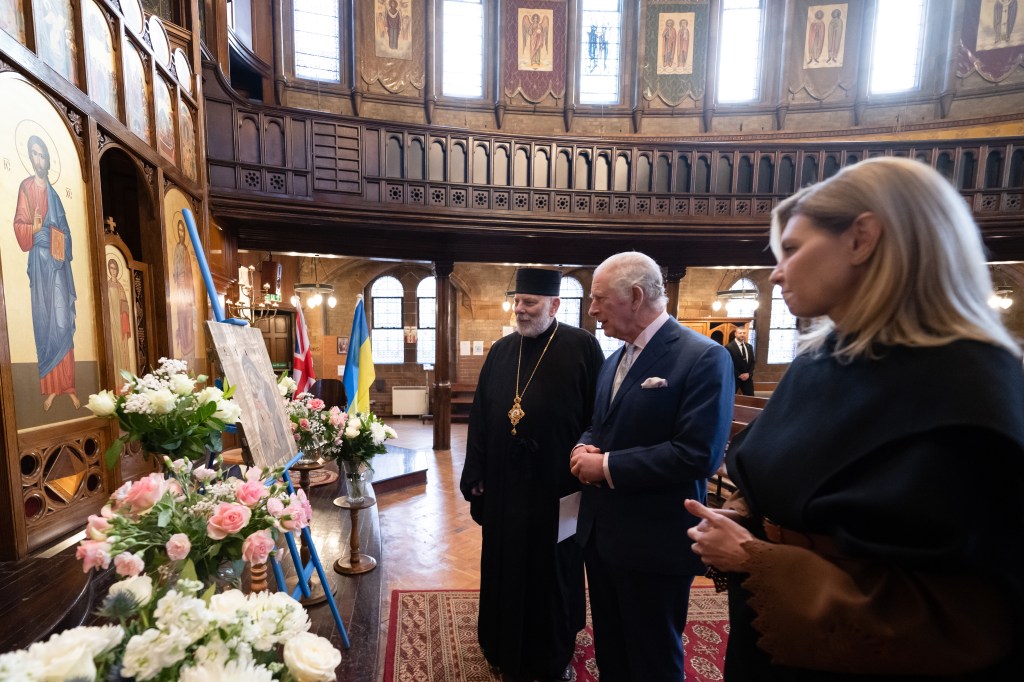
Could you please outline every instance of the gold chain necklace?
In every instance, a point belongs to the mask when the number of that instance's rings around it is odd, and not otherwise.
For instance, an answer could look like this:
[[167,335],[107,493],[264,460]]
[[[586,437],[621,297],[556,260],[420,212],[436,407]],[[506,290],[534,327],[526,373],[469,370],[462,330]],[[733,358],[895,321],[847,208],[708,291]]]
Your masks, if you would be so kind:
[[544,348],[526,384],[520,393],[519,388],[523,343],[523,337],[521,334],[519,356],[517,367],[516,388],[515,395],[512,408],[507,413],[512,426],[511,435],[517,435],[516,425],[527,415],[522,408],[521,403],[523,397],[538,369],[558,329],[558,320],[555,320],[555,327]]

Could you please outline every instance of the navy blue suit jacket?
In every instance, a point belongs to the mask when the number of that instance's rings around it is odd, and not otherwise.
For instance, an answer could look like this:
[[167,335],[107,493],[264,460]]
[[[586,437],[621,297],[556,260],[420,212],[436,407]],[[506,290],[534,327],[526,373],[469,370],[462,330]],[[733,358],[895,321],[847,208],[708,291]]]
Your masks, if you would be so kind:
[[[601,558],[611,564],[665,573],[697,575],[707,570],[690,548],[686,530],[697,522],[684,508],[684,499],[706,500],[706,480],[720,467],[731,424],[735,389],[732,363],[726,348],[670,319],[660,328],[633,363],[614,399],[610,400],[612,383],[623,349],[616,352],[603,364],[598,380],[592,425],[579,441],[610,453],[608,466],[615,488],[584,486],[576,539],[585,546],[593,533]],[[665,379],[668,385],[660,388],[641,388],[644,381],[653,377]]]

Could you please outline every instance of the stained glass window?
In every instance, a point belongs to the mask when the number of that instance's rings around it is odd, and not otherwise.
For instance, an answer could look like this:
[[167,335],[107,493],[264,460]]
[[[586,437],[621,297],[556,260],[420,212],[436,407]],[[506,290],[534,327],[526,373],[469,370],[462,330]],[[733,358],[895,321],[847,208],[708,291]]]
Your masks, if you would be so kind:
[[620,0],[583,0],[581,13],[579,101],[585,104],[611,104],[618,103],[620,95],[621,17]]

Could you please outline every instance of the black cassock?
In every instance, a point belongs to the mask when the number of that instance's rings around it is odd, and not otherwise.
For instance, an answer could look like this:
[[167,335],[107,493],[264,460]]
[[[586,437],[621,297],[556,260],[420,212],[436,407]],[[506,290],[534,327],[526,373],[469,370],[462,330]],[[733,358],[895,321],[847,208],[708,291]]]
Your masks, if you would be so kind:
[[[493,344],[480,374],[470,418],[466,458],[460,488],[471,505],[472,516],[483,528],[478,637],[488,661],[509,676],[557,677],[571,659],[577,632],[585,626],[585,609],[582,553],[572,538],[557,544],[559,498],[579,490],[579,483],[569,470],[570,452],[591,419],[597,374],[604,358],[597,340],[587,332],[568,325],[554,323],[539,338],[511,334]],[[508,414],[516,394],[517,366],[523,416],[513,437]],[[482,479],[485,493],[478,498],[470,494],[474,485]],[[538,367],[538,361],[550,337],[551,343]]]

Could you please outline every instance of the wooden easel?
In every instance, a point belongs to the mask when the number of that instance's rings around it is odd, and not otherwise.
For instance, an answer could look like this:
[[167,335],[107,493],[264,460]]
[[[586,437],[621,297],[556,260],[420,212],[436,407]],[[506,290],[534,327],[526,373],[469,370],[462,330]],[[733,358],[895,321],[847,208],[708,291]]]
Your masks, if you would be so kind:
[[[310,596],[309,580],[315,568],[323,586],[326,599],[341,636],[342,644],[347,650],[351,645],[336,603],[329,587],[329,583],[316,549],[308,524],[301,532],[309,551],[310,560],[303,566],[299,549],[292,533],[285,533],[286,542],[298,577],[298,584],[291,594],[296,600],[300,594],[306,599]],[[194,219],[190,209],[184,208],[182,212],[211,304],[214,320],[218,323],[237,326],[249,326],[246,320],[235,318],[226,318],[217,294]],[[290,494],[295,492],[289,473],[291,466],[304,454],[299,452],[284,465],[283,479]],[[285,578],[279,563],[272,554],[270,560],[274,575],[279,589],[285,589]]]

